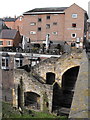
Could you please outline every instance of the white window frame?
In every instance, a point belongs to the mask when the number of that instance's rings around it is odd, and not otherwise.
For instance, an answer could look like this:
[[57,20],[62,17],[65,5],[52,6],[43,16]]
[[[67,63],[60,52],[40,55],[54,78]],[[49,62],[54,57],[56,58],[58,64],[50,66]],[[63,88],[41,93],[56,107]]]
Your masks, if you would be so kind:
[[[71,33],[71,38],[76,38],[76,33]],[[73,37],[73,34],[75,34],[75,37]]]
[[50,27],[50,24],[46,24],[46,29],[50,29],[51,25]]
[[52,32],[53,35],[57,35],[59,33],[57,32]]
[[36,33],[36,31],[30,31],[30,34],[35,35]]
[[[23,59],[21,58],[14,58],[14,68],[22,67],[21,66],[21,60],[22,62],[22,66],[23,64]],[[18,65],[17,62],[16,61],[18,61]]]
[[75,12],[73,15],[72,13],[72,18],[77,18],[78,16]]
[[[4,62],[5,65],[3,67],[2,63],[2,60],[1,61],[1,69],[9,69],[9,59],[8,57],[3,57],[1,58],[3,59],[5,63]],[[7,61],[8,63],[6,63]]]
[[22,17],[20,17],[19,20],[22,21]]
[[35,26],[37,24],[35,22],[31,22],[30,24],[31,26]]
[[[12,41],[8,40],[6,42],[7,46],[12,46]],[[10,44],[7,43],[10,42]]]

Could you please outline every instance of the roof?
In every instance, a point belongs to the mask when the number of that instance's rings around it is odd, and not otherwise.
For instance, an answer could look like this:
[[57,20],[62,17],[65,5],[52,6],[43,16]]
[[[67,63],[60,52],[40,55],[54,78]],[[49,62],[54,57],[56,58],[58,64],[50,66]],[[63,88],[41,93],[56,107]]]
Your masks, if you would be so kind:
[[9,54],[7,53],[2,53],[2,57],[9,57]]
[[24,13],[25,16],[25,14],[29,14],[33,12],[34,12],[38,13],[36,12],[62,12],[69,7],[48,7],[46,8],[36,8],[31,10]]
[[14,39],[16,35],[17,31],[18,30],[12,29],[14,30],[8,29],[4,29],[1,31],[0,38],[3,39]]
[[4,22],[15,22],[16,20],[16,18],[12,18],[10,17],[8,18],[4,18]]
[[17,58],[23,58],[23,55],[21,54],[16,53],[14,57]]

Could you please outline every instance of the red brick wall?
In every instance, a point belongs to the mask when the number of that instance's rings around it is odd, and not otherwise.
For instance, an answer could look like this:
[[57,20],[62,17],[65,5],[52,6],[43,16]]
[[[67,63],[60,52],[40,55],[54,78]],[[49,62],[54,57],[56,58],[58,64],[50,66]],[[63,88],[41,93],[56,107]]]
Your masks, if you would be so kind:
[[[23,31],[24,29],[23,34],[26,35],[28,37],[30,37],[31,41],[41,40],[45,40],[46,35],[49,33],[50,35],[50,40],[57,40],[55,41],[59,40],[63,40],[64,36],[63,32],[64,30],[64,14],[45,14],[43,15],[36,15],[34,16],[30,15],[26,15],[24,16],[23,25],[24,28]],[[50,24],[50,28],[48,29],[46,29],[46,24]],[[32,34],[31,36],[30,31],[34,31],[37,33],[33,35]],[[34,22],[37,24],[33,26],[30,25],[30,23]],[[47,20],[46,17],[48,15],[50,16],[50,20]],[[38,18],[41,18],[42,20],[42,22],[38,22]],[[57,32],[57,35],[52,34],[52,32]],[[41,31],[38,31],[38,27],[41,27]],[[57,22],[57,25],[53,25],[54,22]]]
[[[67,41],[76,41],[76,39],[77,37],[78,38],[82,39],[80,40],[83,41],[84,31],[84,13],[85,11],[78,6],[74,4],[72,6],[65,10],[65,28],[64,32],[65,30],[64,35],[64,40]],[[76,38],[74,38],[71,38],[71,33],[76,33]],[[72,14],[77,14],[77,18],[72,18]],[[76,28],[72,28],[72,23],[76,23]]]

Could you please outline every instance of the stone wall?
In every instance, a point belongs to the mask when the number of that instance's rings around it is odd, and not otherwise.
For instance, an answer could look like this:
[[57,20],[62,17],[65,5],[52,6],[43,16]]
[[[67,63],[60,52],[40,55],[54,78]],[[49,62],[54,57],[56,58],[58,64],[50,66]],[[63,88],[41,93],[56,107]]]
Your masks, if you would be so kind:
[[44,80],[46,80],[46,73],[50,72],[55,73],[55,82],[59,82],[58,83],[60,86],[62,81],[62,76],[64,73],[65,72],[69,69],[73,67],[80,66],[81,59],[82,55],[82,53],[76,53],[78,54],[74,53],[70,53],[72,54],[66,54],[59,58],[50,58],[46,60],[41,62],[37,65],[33,67],[33,70],[38,74],[43,77]]
[[90,114],[88,109],[89,105],[89,99],[88,97],[89,93],[88,84],[89,86],[88,82],[89,78],[88,80],[88,67],[90,67],[88,63],[88,59],[86,54],[85,51],[84,51],[81,64],[80,67],[80,69],[78,77],[75,88],[75,91],[72,104],[71,109],[69,116],[69,118],[88,118],[89,113]]
[[[23,70],[15,70],[14,73],[14,82],[16,87],[17,87],[18,84],[20,84],[20,79],[22,75],[23,85],[24,83],[23,87],[24,85],[23,89],[25,90],[22,92],[29,92],[38,93],[36,94],[40,95],[40,106],[41,104],[40,109],[42,112],[44,109],[43,105],[44,107],[44,94],[47,94],[48,104],[48,111],[51,112],[52,110],[52,95],[53,91],[52,86],[43,84],[38,81],[37,79],[32,76],[33,75]],[[18,104],[16,104],[17,102],[15,102],[15,99],[17,101],[18,97],[17,99],[18,95],[17,97],[17,91],[14,97],[14,100],[15,105],[13,105],[17,107]],[[17,90],[16,88],[14,89]]]

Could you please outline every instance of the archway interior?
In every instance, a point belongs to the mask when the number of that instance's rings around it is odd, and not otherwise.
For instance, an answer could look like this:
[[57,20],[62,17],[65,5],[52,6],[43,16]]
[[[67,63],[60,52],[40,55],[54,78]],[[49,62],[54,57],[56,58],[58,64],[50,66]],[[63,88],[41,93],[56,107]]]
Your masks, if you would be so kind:
[[46,74],[46,84],[48,84],[52,85],[55,81],[55,73],[49,72],[47,73]]
[[30,92],[25,92],[24,94],[25,106],[26,106],[33,109],[40,109],[40,95],[36,94],[38,93]]
[[70,109],[73,97],[75,85],[77,78],[79,70],[79,66],[75,67],[69,69],[63,74],[62,78],[62,82],[61,87],[57,84],[59,83],[55,83],[53,86],[53,95],[52,110],[54,113],[56,110],[59,115],[66,115],[68,116]]
[[62,79],[62,91],[63,95],[62,106],[65,107],[70,108],[71,106],[72,101],[75,87],[75,85],[77,78],[79,70],[79,66],[77,66],[69,69],[63,74]]

